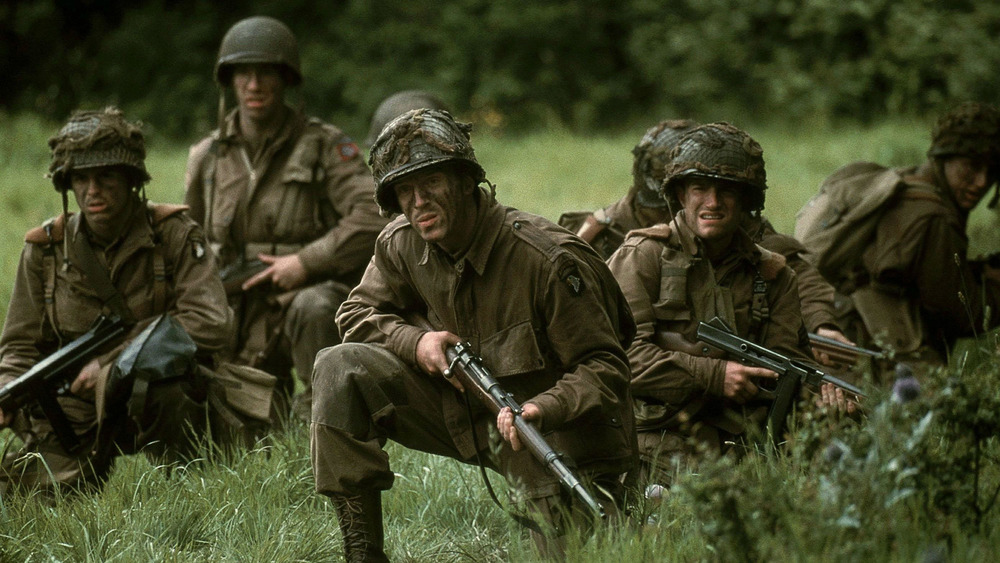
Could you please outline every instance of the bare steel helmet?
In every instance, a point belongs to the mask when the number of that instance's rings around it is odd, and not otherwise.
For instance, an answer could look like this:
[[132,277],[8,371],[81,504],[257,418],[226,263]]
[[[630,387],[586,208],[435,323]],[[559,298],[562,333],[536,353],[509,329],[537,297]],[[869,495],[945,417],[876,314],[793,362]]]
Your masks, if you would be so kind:
[[300,84],[302,80],[299,52],[295,36],[287,26],[277,19],[265,16],[255,16],[238,21],[226,33],[221,43],[214,71],[215,78],[219,85],[226,87],[231,86],[232,76],[232,66],[239,64],[274,64],[282,68],[288,85],[293,86]]
[[453,163],[465,167],[477,184],[485,179],[485,172],[476,159],[470,140],[471,124],[456,121],[448,111],[432,109],[415,109],[407,112],[395,118],[384,127],[370,150],[369,161],[376,183],[376,201],[384,214],[399,213],[401,209],[391,183],[405,175],[442,163]]
[[633,185],[631,190],[639,204],[645,207],[660,208],[667,206],[667,201],[661,197],[661,187],[665,171],[671,152],[684,133],[698,125],[694,120],[665,120],[647,130],[632,152],[634,156],[633,171]]
[[986,157],[996,167],[1000,162],[1000,112],[992,105],[974,102],[966,102],[953,109],[939,118],[933,129],[931,145],[928,151],[928,156],[934,158],[954,156]]
[[677,183],[687,178],[703,177],[724,180],[739,184],[747,188],[744,199],[746,210],[757,217],[764,206],[766,186],[766,175],[761,146],[745,132],[729,123],[719,122],[696,127],[683,136],[671,154],[671,161],[666,167],[663,188],[665,195],[674,199]]
[[420,90],[406,90],[394,94],[383,100],[374,113],[368,134],[364,142],[365,146],[372,146],[385,125],[398,116],[411,110],[423,108],[443,110],[448,110],[447,106],[439,98],[428,92]]
[[123,166],[127,171],[131,187],[137,188],[149,181],[150,177],[144,165],[145,151],[144,139],[140,124],[127,121],[119,108],[109,107],[103,110],[75,112],[64,126],[48,142],[52,152],[49,173],[57,192],[71,188],[69,175],[75,170],[108,166]]

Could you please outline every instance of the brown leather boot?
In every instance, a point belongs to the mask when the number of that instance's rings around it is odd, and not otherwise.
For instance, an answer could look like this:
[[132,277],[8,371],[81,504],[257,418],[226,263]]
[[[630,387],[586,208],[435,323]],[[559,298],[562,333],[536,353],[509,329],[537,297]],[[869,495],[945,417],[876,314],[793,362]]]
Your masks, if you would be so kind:
[[330,497],[336,509],[343,537],[345,560],[349,563],[385,562],[389,561],[383,550],[383,530],[380,491],[369,490],[357,495],[350,496],[336,495]]

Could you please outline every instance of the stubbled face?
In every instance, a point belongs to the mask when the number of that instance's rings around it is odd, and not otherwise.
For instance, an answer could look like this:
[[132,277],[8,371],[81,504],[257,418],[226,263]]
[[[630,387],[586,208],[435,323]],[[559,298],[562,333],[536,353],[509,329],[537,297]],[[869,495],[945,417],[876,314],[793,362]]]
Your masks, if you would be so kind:
[[734,235],[740,227],[743,219],[743,208],[740,187],[730,182],[706,178],[695,177],[685,181],[678,191],[678,197],[684,210],[684,219],[689,228],[699,237],[710,251],[720,250],[728,247]]
[[71,185],[78,205],[86,220],[88,226],[96,235],[107,238],[120,230],[129,212],[131,191],[125,171],[115,166],[105,166],[101,167],[73,170],[70,174]]
[[410,223],[425,241],[436,243],[455,257],[468,246],[472,236],[477,212],[473,191],[474,187],[470,185],[463,187],[459,177],[449,168],[437,167],[405,175],[393,184],[400,207]]
[[234,91],[238,102],[241,117],[263,124],[271,123],[280,116],[283,108],[286,84],[280,66],[272,64],[238,64],[233,67],[232,79]]
[[950,158],[944,161],[943,169],[946,182],[953,195],[958,206],[967,211],[973,209],[986,194],[996,180],[995,173],[991,171],[988,159],[959,156]]

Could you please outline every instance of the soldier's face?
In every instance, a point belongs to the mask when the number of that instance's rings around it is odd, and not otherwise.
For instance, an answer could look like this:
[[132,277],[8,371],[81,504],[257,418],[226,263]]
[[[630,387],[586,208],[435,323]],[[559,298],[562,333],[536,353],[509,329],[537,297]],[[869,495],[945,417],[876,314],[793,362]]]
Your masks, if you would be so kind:
[[279,66],[271,64],[239,64],[234,66],[232,75],[233,86],[239,106],[241,116],[257,122],[266,123],[280,115],[283,105],[286,83]]
[[686,181],[680,189],[678,195],[684,211],[684,219],[689,228],[707,245],[715,247],[727,247],[731,241],[732,237],[739,228],[743,217],[741,196],[738,186],[728,182],[704,178],[693,178]]
[[400,206],[410,223],[425,241],[436,243],[455,257],[469,245],[474,228],[476,213],[476,206],[472,191],[475,187],[462,185],[459,177],[448,168],[433,168],[406,175],[393,184],[394,189]]
[[72,171],[70,175],[71,185],[77,202],[90,228],[99,235],[103,236],[119,231],[128,211],[131,191],[126,174],[120,167],[105,166]]
[[988,160],[981,158],[959,157],[953,157],[945,160],[943,168],[946,181],[954,196],[957,205],[964,210],[972,210],[985,195],[996,179],[990,168]]

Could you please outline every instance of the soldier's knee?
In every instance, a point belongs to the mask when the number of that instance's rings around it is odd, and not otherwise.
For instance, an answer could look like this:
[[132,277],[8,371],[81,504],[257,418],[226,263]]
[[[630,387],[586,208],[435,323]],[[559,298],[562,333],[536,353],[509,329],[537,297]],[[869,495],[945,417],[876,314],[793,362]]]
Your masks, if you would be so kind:
[[314,401],[329,396],[341,395],[350,388],[355,377],[366,372],[366,359],[370,354],[370,346],[365,344],[351,343],[344,343],[322,349],[317,353],[313,370],[312,378]]

